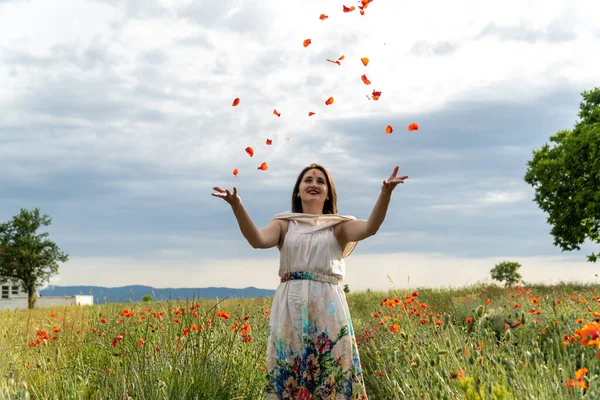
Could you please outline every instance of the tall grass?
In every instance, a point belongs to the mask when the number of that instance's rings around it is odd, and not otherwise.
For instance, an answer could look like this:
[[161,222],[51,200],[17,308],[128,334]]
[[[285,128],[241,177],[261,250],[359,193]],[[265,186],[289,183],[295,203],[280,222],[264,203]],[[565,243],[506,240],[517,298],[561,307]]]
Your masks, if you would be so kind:
[[[475,285],[458,289],[427,289],[351,293],[347,296],[357,337],[369,399],[558,399],[599,398],[600,342],[594,341],[600,333],[600,310],[596,288],[590,285],[565,283],[552,287],[540,285],[507,289],[495,286]],[[264,399],[266,347],[271,299],[227,299],[222,301],[202,300],[124,304],[108,304],[84,307],[7,311],[0,312],[0,399]]]

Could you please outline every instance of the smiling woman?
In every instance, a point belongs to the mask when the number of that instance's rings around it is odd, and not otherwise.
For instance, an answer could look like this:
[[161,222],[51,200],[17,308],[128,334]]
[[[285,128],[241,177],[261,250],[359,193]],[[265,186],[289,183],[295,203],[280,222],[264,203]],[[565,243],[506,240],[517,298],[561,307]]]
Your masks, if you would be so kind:
[[280,251],[279,277],[280,283],[274,296],[270,314],[270,325],[266,357],[267,399],[326,398],[367,399],[362,369],[348,304],[342,286],[345,273],[345,258],[351,254],[359,241],[376,234],[384,219],[393,189],[399,183],[403,183],[408,176],[397,177],[397,166],[388,180],[384,180],[378,200],[368,220],[357,220],[354,216],[337,215],[337,196],[335,186],[329,172],[320,164],[311,164],[303,169],[298,176],[292,192],[292,211],[277,214],[265,227],[258,229],[243,206],[234,186],[233,192],[216,186],[213,196],[223,198],[231,205],[243,235],[254,248],[269,248],[277,246]]

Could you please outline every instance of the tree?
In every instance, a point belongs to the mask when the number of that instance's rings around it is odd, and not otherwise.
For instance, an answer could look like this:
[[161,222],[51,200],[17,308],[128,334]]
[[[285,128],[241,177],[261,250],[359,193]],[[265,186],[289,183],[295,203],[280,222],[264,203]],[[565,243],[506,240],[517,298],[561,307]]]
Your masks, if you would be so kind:
[[506,286],[512,287],[513,285],[522,281],[522,276],[516,271],[522,266],[517,262],[511,262],[505,261],[498,264],[490,271],[492,279],[496,280],[500,282],[505,282]]
[[36,288],[49,281],[50,277],[58,272],[58,262],[64,262],[68,261],[68,255],[62,253],[56,244],[46,239],[49,235],[48,233],[36,234],[37,230],[42,226],[47,226],[51,225],[51,219],[46,215],[40,216],[40,211],[36,208],[31,212],[21,208],[19,216],[14,216],[12,222],[0,224],[0,283],[13,282],[21,286],[22,290],[28,293],[28,308],[34,308],[36,299]]
[[[587,239],[600,244],[600,88],[582,92],[583,100],[580,104],[579,121],[572,130],[562,130],[549,138],[555,145],[551,148],[547,143],[539,149],[533,151],[533,158],[528,163],[528,169],[523,179],[535,189],[535,201],[544,212],[548,213],[547,222],[553,226],[551,232],[554,237],[554,245],[561,247],[562,251],[580,250],[580,246]],[[587,255],[588,262],[597,262],[600,252]]]

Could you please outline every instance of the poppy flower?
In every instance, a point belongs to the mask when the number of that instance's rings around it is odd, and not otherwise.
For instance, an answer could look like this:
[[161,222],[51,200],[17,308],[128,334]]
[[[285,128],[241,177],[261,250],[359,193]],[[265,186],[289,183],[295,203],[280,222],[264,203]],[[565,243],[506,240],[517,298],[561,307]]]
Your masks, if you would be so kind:
[[235,178],[236,177],[238,173],[238,169],[237,168],[233,170],[233,174]]
[[418,124],[416,123],[411,123],[410,125],[409,123],[408,130],[411,131],[418,130],[419,128]]

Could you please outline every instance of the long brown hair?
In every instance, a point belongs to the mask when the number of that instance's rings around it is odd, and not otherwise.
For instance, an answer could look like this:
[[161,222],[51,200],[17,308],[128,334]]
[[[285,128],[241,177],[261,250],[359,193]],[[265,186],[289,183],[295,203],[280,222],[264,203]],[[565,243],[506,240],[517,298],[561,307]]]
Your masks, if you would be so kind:
[[297,178],[292,195],[292,212],[297,213],[303,213],[302,206],[302,199],[298,196],[300,183],[305,173],[311,169],[317,169],[323,172],[326,178],[326,182],[328,187],[328,194],[329,200],[325,201],[322,214],[337,214],[337,196],[335,186],[329,172],[322,166],[316,163],[312,163],[301,171]]

